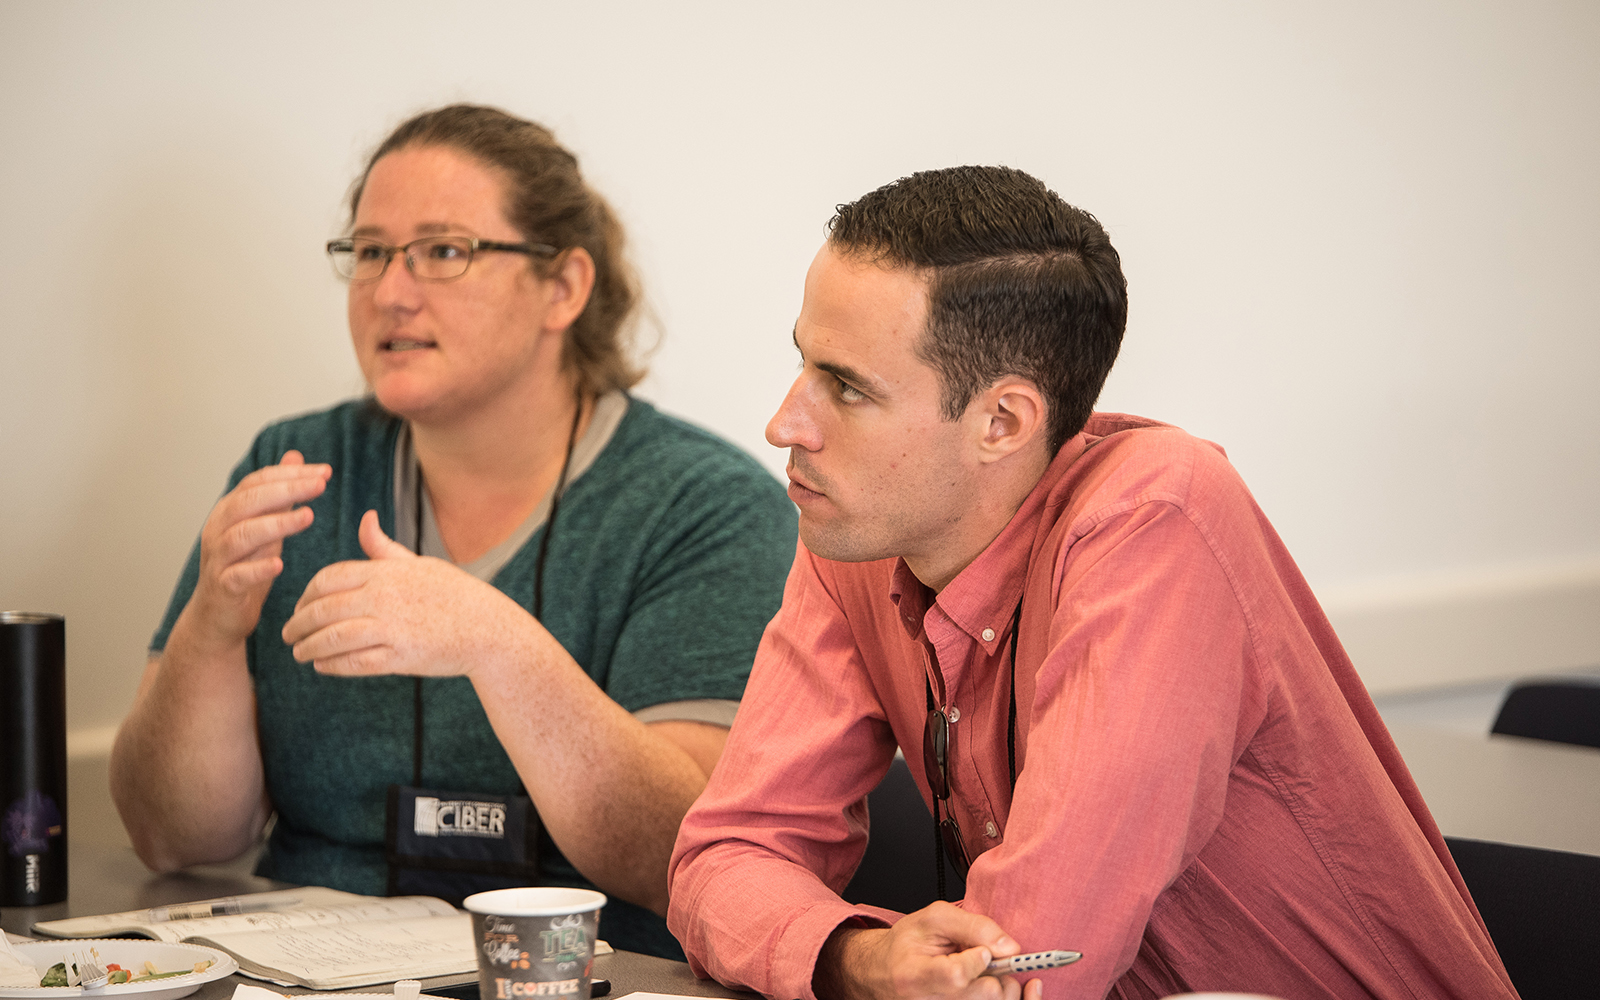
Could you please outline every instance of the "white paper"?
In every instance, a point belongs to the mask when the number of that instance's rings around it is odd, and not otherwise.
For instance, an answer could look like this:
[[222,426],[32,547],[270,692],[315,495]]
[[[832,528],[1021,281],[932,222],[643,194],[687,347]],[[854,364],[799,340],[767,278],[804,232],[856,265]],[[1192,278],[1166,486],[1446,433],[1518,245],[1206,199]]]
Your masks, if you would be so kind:
[[477,970],[477,963],[469,916],[452,911],[452,915],[409,920],[387,920],[371,923],[264,929],[206,936],[201,941],[226,950],[240,958],[242,971],[261,979],[269,971],[273,982],[282,982],[279,976],[321,989],[337,989],[395,981],[397,974],[418,979]]
[[[307,887],[293,890],[283,890],[252,895],[249,899],[258,903],[295,903],[293,910],[267,911],[185,920],[154,922],[148,920],[149,910],[138,910],[41,922],[36,927],[37,933],[66,938],[94,938],[133,934],[143,934],[156,940],[177,943],[195,935],[227,929],[246,929],[258,925],[259,918],[274,916],[282,920],[286,914],[302,910],[320,912],[331,908],[372,902],[374,898],[321,887]],[[279,921],[265,926],[280,926]]]
[[391,982],[398,977],[419,978],[476,971],[476,956],[467,915],[434,897],[367,897],[315,886],[249,896],[251,902],[294,902],[288,908],[154,923],[147,921],[148,910],[44,922],[35,926],[39,931],[62,937],[104,936],[143,932],[164,941],[182,941],[217,947],[234,955],[245,974],[274,983],[331,989]]

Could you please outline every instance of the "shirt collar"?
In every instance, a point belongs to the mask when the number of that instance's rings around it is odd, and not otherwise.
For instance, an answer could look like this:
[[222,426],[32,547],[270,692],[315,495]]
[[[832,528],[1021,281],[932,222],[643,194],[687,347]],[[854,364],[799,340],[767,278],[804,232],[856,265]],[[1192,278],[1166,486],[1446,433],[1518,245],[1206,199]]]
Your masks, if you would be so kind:
[[936,596],[916,578],[903,559],[897,559],[888,595],[897,608],[902,625],[913,639],[923,634],[925,614],[935,602],[947,617],[992,656],[1006,639],[1013,615],[1021,598],[1040,520],[1047,506],[1054,506],[1056,488],[1093,438],[1083,431],[1064,444],[1014,515],[997,537]]

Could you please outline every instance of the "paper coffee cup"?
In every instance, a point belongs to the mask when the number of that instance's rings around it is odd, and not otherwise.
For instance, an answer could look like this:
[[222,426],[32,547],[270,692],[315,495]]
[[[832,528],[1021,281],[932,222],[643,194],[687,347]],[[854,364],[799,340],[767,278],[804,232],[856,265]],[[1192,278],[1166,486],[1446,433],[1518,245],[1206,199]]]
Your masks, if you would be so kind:
[[598,891],[561,887],[527,887],[495,890],[467,896],[462,905],[471,915],[480,976],[481,1000],[516,1000],[533,997],[563,997],[572,1000],[589,1000],[590,981],[601,908],[606,904],[606,897]]

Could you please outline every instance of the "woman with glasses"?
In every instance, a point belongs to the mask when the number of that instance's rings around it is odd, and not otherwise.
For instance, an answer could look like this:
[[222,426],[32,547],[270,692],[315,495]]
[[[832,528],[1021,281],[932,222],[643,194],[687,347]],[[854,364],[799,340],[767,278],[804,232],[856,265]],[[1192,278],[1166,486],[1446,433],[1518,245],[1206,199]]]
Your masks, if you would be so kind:
[[678,949],[665,930],[666,867],[677,826],[717,759],[764,624],[776,610],[795,543],[795,514],[780,486],[746,454],[627,395],[642,374],[629,360],[625,336],[638,298],[616,219],[547,130],[492,108],[451,105],[406,121],[374,153],[350,196],[351,232],[326,248],[348,286],[349,329],[370,396],[269,426],[258,437],[205,524],[152,645],[151,660],[113,753],[113,793],[141,859],[158,870],[235,857],[276,817],[259,871],[277,879],[373,894],[422,891],[456,900],[482,888],[514,884],[594,885],[609,895],[602,933],[619,947],[671,955]]

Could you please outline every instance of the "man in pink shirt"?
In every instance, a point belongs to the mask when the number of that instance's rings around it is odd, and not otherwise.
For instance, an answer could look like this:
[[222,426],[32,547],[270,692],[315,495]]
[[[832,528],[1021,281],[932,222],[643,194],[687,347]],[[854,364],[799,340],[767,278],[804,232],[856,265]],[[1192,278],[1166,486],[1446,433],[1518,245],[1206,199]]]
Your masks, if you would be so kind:
[[[1437,829],[1360,682],[1297,568],[1219,448],[1152,420],[1090,411],[1120,346],[1127,300],[1119,259],[1098,223],[1019,170],[969,167],[915,174],[841,208],[809,272],[794,336],[803,369],[767,430],[771,443],[790,449],[790,496],[800,508],[801,546],[718,769],[681,828],[673,860],[668,921],[698,972],[784,1000],[879,998],[1158,997],[1195,990],[1246,990],[1292,998],[1495,998],[1516,996]],[[867,839],[865,800],[900,745],[941,829],[949,863],[967,870],[965,899],[904,915],[841,900]],[[1049,949],[1081,951],[1082,960],[1028,979],[983,974],[990,959]]]

